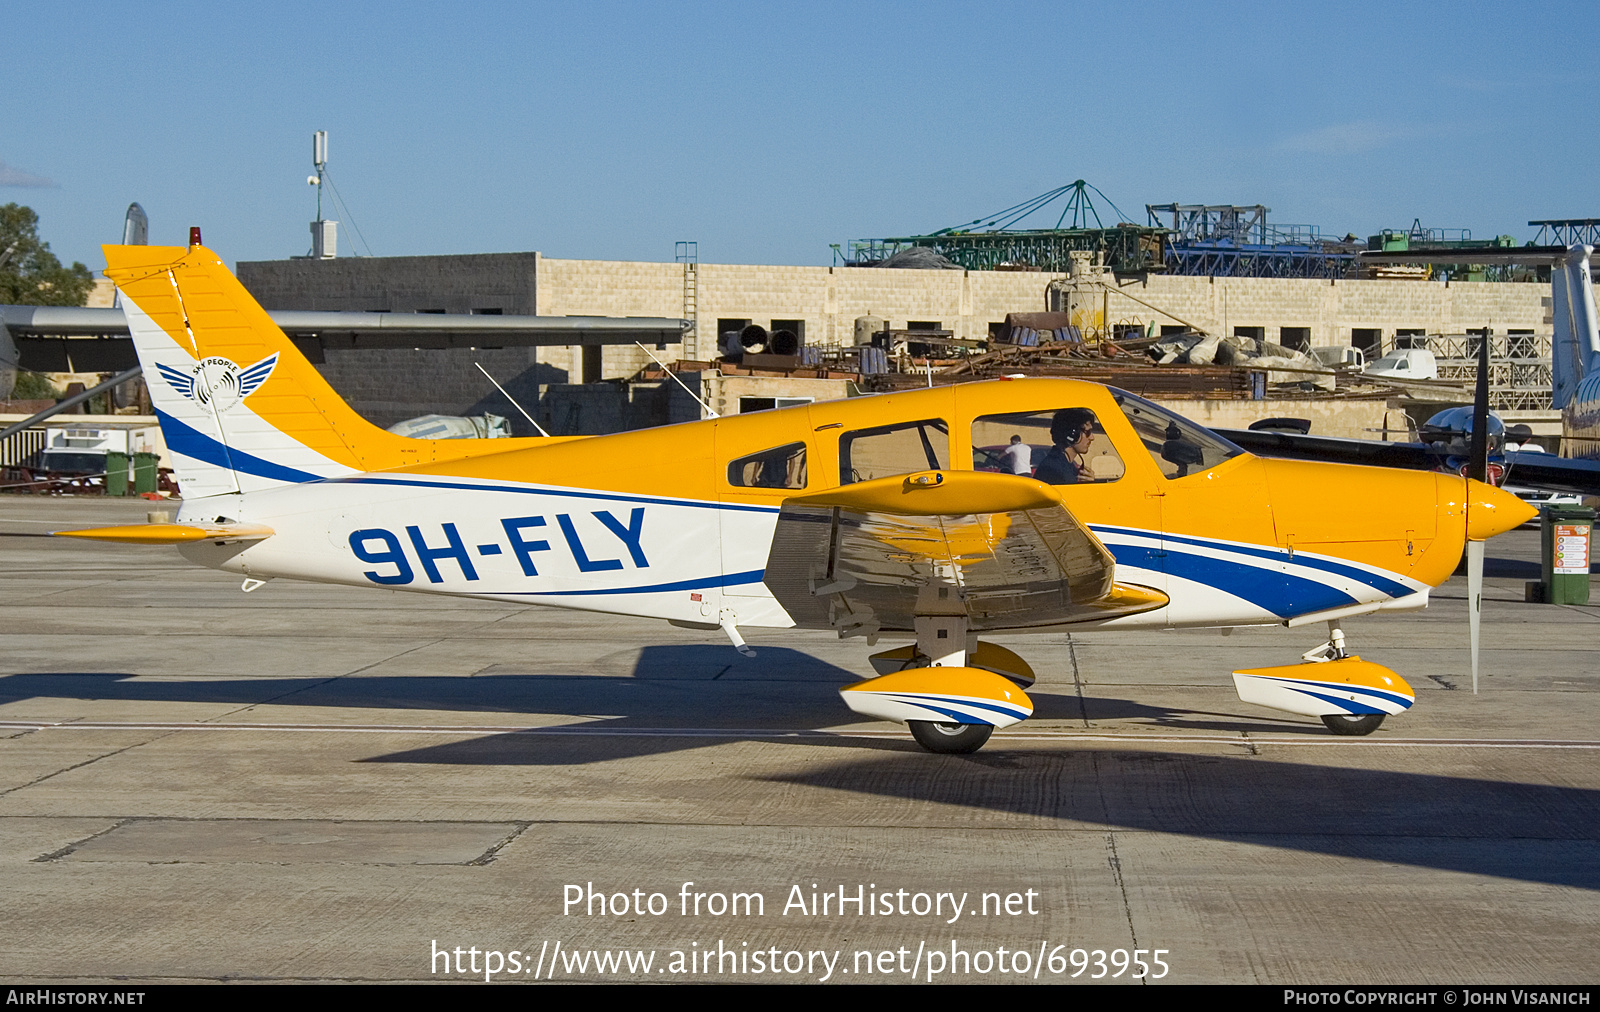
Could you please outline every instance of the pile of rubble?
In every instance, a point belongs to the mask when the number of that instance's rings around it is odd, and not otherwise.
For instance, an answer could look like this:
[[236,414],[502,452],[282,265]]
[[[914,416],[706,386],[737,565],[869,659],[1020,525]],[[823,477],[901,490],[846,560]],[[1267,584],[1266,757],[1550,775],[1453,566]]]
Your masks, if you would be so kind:
[[1146,353],[1157,365],[1181,364],[1234,366],[1266,372],[1268,384],[1308,382],[1323,390],[1335,390],[1335,376],[1331,371],[1307,354],[1275,343],[1243,336],[1228,337],[1190,332],[1179,335],[1166,336],[1150,341]]

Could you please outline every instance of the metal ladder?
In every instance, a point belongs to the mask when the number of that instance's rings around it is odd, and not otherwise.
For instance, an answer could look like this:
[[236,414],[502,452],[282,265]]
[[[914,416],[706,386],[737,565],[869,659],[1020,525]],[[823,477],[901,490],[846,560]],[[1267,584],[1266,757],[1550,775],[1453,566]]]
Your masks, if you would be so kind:
[[689,360],[698,360],[697,306],[698,258],[696,241],[678,241],[675,245],[675,260],[683,266],[683,317],[690,325],[683,338],[683,357]]

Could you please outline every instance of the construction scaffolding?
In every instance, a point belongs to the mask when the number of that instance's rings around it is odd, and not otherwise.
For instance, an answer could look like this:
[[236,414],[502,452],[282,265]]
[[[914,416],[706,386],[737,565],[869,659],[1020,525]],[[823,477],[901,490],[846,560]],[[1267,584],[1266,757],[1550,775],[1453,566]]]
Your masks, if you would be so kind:
[[1579,244],[1583,244],[1600,247],[1600,219],[1589,218],[1585,219],[1561,219],[1530,221],[1529,226],[1540,225],[1540,230],[1532,244],[1537,245],[1552,245],[1568,247]]
[[[1490,334],[1490,408],[1500,411],[1549,411],[1552,406],[1552,336],[1525,332]],[[1468,386],[1476,383],[1478,349],[1485,337],[1480,332],[1461,334],[1431,334],[1421,338],[1413,336],[1403,339],[1412,342],[1410,347],[1425,347],[1436,357],[1439,379],[1459,381]]]
[[[848,266],[877,267],[898,253],[915,248],[930,249],[958,267],[973,270],[1067,272],[1072,252],[1097,254],[1100,262],[1120,274],[1165,270],[1165,229],[1132,223],[1096,188],[1080,179],[1072,184],[1053,190],[993,214],[928,234],[877,239],[851,240],[845,260]],[[1064,201],[1054,228],[1021,230],[1014,226],[1058,201]],[[1120,217],[1108,228],[1090,197],[1092,190]]]
[[[1341,238],[1324,237],[1316,225],[1268,225],[1267,216],[1270,209],[1262,205],[1183,205],[1172,203],[1145,206],[1150,227],[1165,227],[1169,234],[1165,263],[1167,274],[1186,276],[1285,278],[1343,278],[1351,271],[1357,253],[1366,247],[1352,236]],[[1170,225],[1162,219],[1170,215]]]

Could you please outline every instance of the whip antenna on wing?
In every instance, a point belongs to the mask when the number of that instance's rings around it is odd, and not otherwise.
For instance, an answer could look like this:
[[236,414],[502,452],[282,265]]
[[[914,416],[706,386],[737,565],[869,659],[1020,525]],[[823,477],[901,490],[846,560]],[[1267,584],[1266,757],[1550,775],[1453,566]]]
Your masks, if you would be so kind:
[[475,366],[485,375],[496,388],[524,416],[541,436],[548,438],[550,434],[539,425],[520,403],[511,396],[480,363],[474,362]]
[[641,342],[636,342],[637,346],[646,352],[669,376],[705,410],[710,418],[715,419],[721,417],[708,403],[693,391],[660,359]]

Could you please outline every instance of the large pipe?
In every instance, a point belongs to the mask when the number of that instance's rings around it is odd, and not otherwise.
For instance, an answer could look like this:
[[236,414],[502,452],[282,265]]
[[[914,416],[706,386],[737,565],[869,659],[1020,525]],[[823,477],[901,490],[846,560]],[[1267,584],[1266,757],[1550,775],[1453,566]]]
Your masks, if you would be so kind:
[[12,435],[73,407],[99,394],[107,391],[142,374],[142,367],[136,366],[92,388],[67,398],[36,414],[20,422],[11,425],[0,431],[0,442]]
[[[647,337],[679,342],[690,322],[675,318],[394,313],[272,310],[267,313],[280,328],[290,334],[347,333],[369,334],[380,333],[413,336],[448,334],[495,336],[533,336],[551,344],[632,343]],[[63,336],[127,335],[126,318],[121,309],[0,305],[0,322],[16,333]]]

